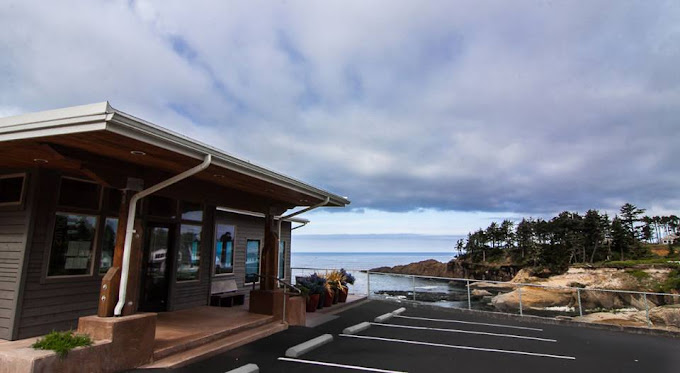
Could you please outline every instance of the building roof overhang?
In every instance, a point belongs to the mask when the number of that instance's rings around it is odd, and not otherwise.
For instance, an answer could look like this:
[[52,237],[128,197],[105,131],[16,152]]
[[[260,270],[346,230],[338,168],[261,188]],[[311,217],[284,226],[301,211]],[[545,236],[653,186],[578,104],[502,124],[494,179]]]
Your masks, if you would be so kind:
[[[63,156],[60,146],[71,151],[88,153],[169,172],[180,172],[201,162],[206,155],[210,154],[213,160],[209,169],[196,176],[205,181],[261,195],[271,199],[283,201],[288,207],[313,205],[328,199],[327,206],[343,207],[351,203],[348,199],[236,157],[215,148],[115,109],[107,102],[27,114],[0,119],[0,142],[9,150],[15,149],[15,162],[3,165],[19,167],[31,165],[36,158],[49,158],[50,163],[66,165],[70,160]],[[146,154],[138,157],[139,152]],[[21,154],[23,147],[26,154]],[[35,153],[44,150],[41,154]]]

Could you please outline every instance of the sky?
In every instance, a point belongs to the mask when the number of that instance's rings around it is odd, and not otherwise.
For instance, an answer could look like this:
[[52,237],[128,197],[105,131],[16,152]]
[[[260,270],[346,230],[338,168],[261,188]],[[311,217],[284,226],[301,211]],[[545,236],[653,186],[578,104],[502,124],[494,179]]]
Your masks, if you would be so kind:
[[[680,207],[680,1],[637,1],[522,1],[191,1],[1,1],[0,14],[0,116],[106,101],[116,108],[214,146],[258,164],[350,198],[353,204],[341,211],[320,210],[306,215],[313,223],[295,232],[302,241],[334,241],[369,234],[417,242],[436,236],[444,242],[502,218],[547,217],[564,210],[583,211],[592,208],[613,212],[628,201],[654,214],[677,213]],[[315,251],[323,244],[315,243],[298,249]],[[443,243],[435,250],[451,250]]]

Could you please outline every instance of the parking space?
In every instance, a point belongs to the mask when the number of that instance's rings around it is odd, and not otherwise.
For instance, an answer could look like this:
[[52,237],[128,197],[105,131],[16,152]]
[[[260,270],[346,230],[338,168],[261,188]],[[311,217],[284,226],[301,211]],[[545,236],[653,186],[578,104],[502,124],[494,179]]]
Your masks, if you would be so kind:
[[[573,326],[545,324],[529,318],[519,319],[496,318],[491,315],[453,312],[447,310],[405,306],[406,311],[379,324],[373,323],[375,317],[390,312],[402,306],[391,302],[372,301],[340,314],[338,319],[314,328],[294,328],[181,370],[196,372],[224,372],[247,363],[257,363],[261,372],[340,372],[358,371],[375,372],[442,372],[466,370],[488,372],[502,371],[541,372],[637,372],[644,370],[659,372],[675,372],[680,363],[680,341],[674,338],[632,334]],[[334,341],[295,358],[285,357],[285,349],[323,334],[333,334]],[[362,322],[372,322],[371,327],[352,335],[343,335],[343,329]]]

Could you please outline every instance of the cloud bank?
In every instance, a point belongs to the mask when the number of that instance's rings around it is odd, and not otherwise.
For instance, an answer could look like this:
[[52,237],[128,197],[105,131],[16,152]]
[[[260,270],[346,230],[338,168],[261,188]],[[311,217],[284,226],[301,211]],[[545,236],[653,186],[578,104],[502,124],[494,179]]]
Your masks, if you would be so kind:
[[108,100],[117,108],[193,137],[252,161],[351,198],[354,207],[386,211],[438,210],[541,213],[592,208],[613,209],[627,201],[649,208],[680,209],[680,145],[680,4],[675,1],[602,1],[562,2],[536,1],[434,1],[428,2],[360,1],[316,2],[120,1],[54,2],[10,1],[0,9],[0,116]]

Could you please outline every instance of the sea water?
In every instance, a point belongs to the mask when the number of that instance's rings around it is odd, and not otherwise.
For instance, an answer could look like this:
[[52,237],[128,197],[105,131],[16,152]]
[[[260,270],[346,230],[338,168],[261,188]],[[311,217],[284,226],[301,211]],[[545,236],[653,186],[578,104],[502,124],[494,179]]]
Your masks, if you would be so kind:
[[[446,263],[455,257],[454,253],[431,252],[346,252],[342,253],[322,252],[293,252],[291,258],[291,267],[293,267],[293,277],[308,275],[315,272],[322,274],[328,269],[338,269],[343,268],[354,275],[356,279],[355,285],[350,286],[350,293],[357,294],[366,294],[369,288],[368,277],[364,271],[379,267],[403,265],[430,259]],[[375,293],[381,290],[411,292],[415,288],[417,292],[449,293],[451,289],[448,281],[416,278],[415,282],[411,277],[371,274],[370,283],[371,292]]]

